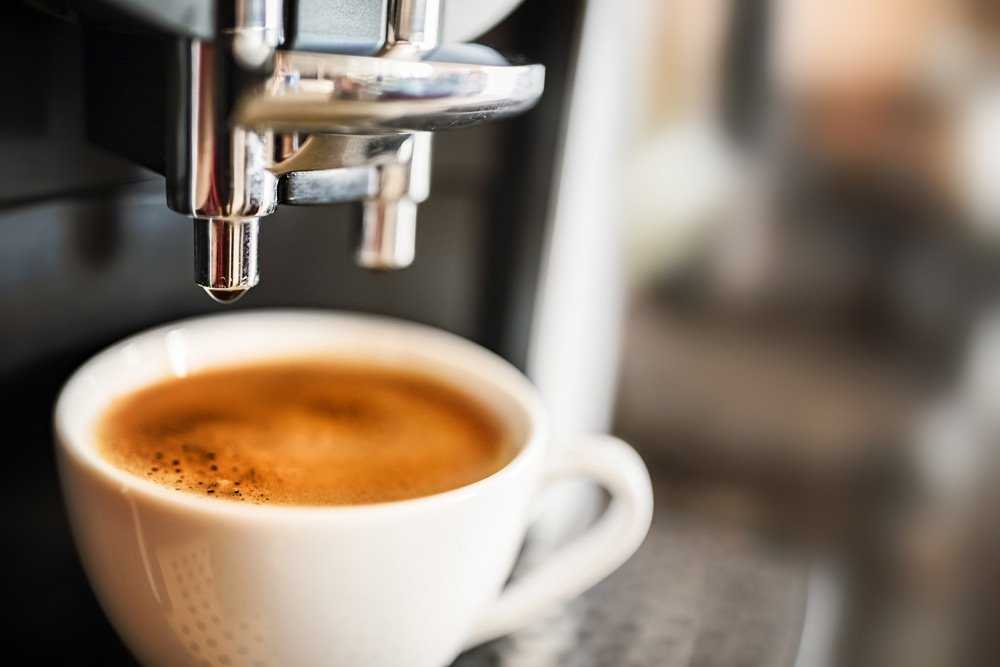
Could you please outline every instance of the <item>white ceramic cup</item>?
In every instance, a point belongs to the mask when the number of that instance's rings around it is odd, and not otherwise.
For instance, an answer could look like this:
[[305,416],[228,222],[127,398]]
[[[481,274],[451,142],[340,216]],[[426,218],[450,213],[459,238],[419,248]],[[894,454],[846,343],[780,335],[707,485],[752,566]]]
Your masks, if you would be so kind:
[[[255,311],[189,320],[141,333],[98,354],[70,377],[54,409],[59,468],[77,547],[97,596],[117,631],[141,662],[148,665],[325,665],[371,667],[435,667],[451,662],[462,649],[524,626],[555,604],[578,595],[617,568],[640,546],[651,520],[652,494],[647,470],[633,448],[608,436],[587,436],[553,454],[540,399],[531,384],[508,363],[464,339],[424,326],[361,315],[299,311]],[[93,425],[112,400],[145,385],[211,367],[306,355],[346,357],[430,373],[458,387],[493,409],[515,435],[519,450],[512,462],[488,478],[454,490],[410,500],[358,506],[291,506],[246,504],[176,491],[111,466],[95,450]],[[566,477],[591,479],[611,492],[612,504],[594,527],[504,588],[530,522],[532,503],[547,483]]]

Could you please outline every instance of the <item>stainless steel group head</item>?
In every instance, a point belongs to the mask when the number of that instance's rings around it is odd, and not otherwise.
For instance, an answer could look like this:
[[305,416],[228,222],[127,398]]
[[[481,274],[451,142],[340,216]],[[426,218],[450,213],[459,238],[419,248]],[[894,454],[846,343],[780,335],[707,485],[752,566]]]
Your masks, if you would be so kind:
[[[178,50],[168,169],[168,205],[194,219],[195,279],[216,301],[233,302],[259,281],[258,240],[261,219],[274,212],[279,204],[322,205],[352,201],[363,201],[363,215],[358,224],[356,260],[363,267],[382,270],[405,268],[414,260],[417,205],[429,195],[432,132],[506,117],[531,107],[544,87],[544,67],[537,65],[511,66],[490,51],[484,65],[465,58],[449,63],[427,57],[438,47],[442,0],[389,0],[384,46],[371,56],[284,50],[283,0],[221,0],[215,40],[185,40]],[[482,57],[482,46],[471,51]]]

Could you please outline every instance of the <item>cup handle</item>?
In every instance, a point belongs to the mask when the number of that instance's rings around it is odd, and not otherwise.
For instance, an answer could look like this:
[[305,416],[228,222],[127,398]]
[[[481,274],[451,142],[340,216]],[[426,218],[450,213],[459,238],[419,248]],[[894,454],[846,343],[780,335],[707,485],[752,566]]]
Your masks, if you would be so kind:
[[504,590],[472,632],[466,644],[468,648],[507,634],[537,619],[544,611],[579,595],[612,573],[636,551],[647,534],[651,522],[653,503],[652,487],[647,469],[636,451],[622,440],[606,435],[592,435],[581,445],[568,448],[558,454],[546,477],[546,485],[567,478],[590,479],[605,488],[611,495],[611,503],[599,520],[584,533],[557,550],[538,566],[517,579]]

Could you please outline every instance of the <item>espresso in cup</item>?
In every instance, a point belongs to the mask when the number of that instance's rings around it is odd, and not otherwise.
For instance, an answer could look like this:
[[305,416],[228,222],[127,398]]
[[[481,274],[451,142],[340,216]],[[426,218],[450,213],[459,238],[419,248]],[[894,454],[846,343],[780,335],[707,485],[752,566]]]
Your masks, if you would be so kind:
[[118,468],[182,492],[241,502],[293,505],[343,505],[385,502],[425,496],[474,483],[503,468],[516,454],[511,437],[495,415],[469,395],[427,374],[329,358],[264,362],[209,370],[152,384],[116,400],[98,421],[97,438],[100,456]]

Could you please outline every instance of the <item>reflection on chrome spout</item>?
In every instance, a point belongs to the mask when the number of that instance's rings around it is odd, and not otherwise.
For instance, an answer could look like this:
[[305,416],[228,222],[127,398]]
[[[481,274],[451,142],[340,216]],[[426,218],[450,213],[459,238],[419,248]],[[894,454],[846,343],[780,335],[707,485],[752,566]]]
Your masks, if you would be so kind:
[[246,220],[194,219],[194,242],[195,282],[202,287],[211,298],[220,303],[233,303],[259,282],[258,253],[259,219],[251,218]]

